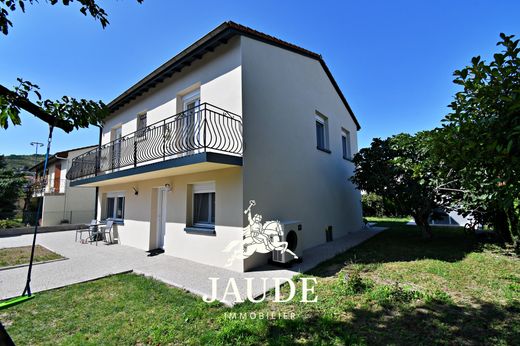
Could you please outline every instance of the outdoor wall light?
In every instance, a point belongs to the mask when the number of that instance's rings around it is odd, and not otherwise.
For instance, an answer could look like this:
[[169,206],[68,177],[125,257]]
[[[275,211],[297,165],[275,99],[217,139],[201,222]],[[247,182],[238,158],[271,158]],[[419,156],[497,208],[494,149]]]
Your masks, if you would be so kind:
[[168,192],[171,192],[172,190],[171,185],[167,183],[164,185]]
[[134,194],[137,195],[138,195],[139,191],[135,188],[137,187],[132,187],[134,191]]

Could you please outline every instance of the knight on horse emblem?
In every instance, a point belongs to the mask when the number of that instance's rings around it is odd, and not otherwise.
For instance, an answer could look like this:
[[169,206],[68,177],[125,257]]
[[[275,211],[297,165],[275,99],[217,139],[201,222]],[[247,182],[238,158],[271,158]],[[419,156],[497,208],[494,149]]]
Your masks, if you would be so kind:
[[[222,251],[230,252],[234,249],[232,255],[228,260],[225,266],[227,267],[231,266],[234,260],[238,260],[248,258],[256,252],[261,253],[268,253],[274,250],[280,251],[283,253],[287,251],[298,260],[298,256],[288,248],[288,242],[282,241],[283,231],[283,227],[279,221],[267,221],[262,224],[262,215],[256,214],[252,217],[252,207],[256,206],[255,200],[250,200],[248,208],[244,212],[248,217],[249,225],[243,229],[243,241],[233,241]],[[242,246],[238,246],[241,242]]]

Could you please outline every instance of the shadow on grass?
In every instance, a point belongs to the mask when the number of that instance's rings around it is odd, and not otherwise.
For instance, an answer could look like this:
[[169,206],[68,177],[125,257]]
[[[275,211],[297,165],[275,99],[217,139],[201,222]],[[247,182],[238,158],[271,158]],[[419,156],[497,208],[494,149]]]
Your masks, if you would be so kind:
[[297,340],[304,340],[313,344],[385,344],[408,345],[453,344],[475,345],[492,344],[501,344],[520,345],[520,329],[519,306],[501,306],[484,302],[480,302],[472,307],[463,307],[455,305],[432,302],[414,307],[391,307],[376,309],[363,309],[355,308],[351,310],[345,311],[345,316],[351,317],[344,321],[340,321],[334,316],[329,317],[313,315],[308,317],[302,317],[291,320],[277,320],[270,323],[269,336],[269,345],[292,344]]
[[345,263],[356,262],[354,263],[369,264],[408,261],[412,261],[424,259],[432,259],[450,262],[463,260],[468,253],[480,250],[481,244],[476,237],[466,235],[461,227],[435,227],[433,231],[434,235],[432,239],[426,240],[422,238],[421,233],[417,226],[406,225],[406,221],[386,221],[376,223],[378,227],[388,227],[384,231],[363,243],[329,260],[324,262],[308,272],[312,275],[322,277],[330,276],[335,274],[344,267]]

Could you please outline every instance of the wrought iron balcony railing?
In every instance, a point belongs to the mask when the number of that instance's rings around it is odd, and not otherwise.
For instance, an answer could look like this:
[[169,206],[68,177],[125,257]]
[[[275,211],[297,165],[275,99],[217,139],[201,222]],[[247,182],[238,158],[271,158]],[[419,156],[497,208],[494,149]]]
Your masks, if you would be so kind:
[[122,169],[129,168],[209,151],[237,156],[241,156],[243,147],[242,140],[242,120],[240,116],[204,102],[199,106],[192,108],[103,145],[73,159],[72,164],[66,175],[67,179],[73,180],[116,171]]

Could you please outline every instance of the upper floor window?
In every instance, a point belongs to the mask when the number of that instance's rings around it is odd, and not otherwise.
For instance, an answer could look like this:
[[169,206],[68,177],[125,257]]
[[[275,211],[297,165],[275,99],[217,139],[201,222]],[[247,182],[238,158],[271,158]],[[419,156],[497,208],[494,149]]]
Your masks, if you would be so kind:
[[324,116],[321,113],[320,115],[317,111],[316,116],[315,123],[316,129],[316,133],[317,149],[328,152],[330,152],[329,148],[328,127],[328,119]]
[[342,148],[343,158],[348,160],[352,159],[351,144],[350,136],[350,132],[344,129],[342,131],[341,143],[342,141]]
[[183,111],[189,110],[199,106],[200,104],[200,93],[199,89],[194,91],[187,94],[182,97],[182,101]]
[[142,136],[145,134],[147,123],[147,113],[145,112],[141,113],[139,113],[137,119],[137,134],[138,136]]

